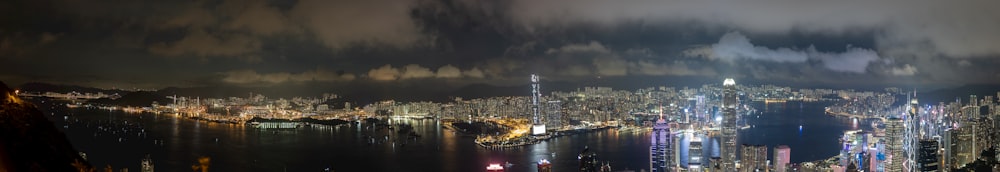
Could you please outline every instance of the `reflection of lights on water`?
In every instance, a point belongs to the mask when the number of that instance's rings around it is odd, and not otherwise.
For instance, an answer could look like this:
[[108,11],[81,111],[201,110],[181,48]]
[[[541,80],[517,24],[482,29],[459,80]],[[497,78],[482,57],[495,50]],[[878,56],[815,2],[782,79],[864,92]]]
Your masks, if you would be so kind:
[[857,118],[853,118],[853,128],[858,128],[858,120]]

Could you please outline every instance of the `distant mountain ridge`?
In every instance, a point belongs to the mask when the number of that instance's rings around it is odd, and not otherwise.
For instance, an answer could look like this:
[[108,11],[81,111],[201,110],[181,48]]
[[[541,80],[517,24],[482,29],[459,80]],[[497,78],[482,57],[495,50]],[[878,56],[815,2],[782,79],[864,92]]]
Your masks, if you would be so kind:
[[22,91],[36,92],[40,92],[42,93],[47,92],[51,92],[66,93],[74,91],[82,93],[93,93],[102,92],[106,94],[115,94],[113,93],[123,94],[129,92],[124,90],[113,90],[88,87],[72,85],[60,85],[56,84],[42,83],[33,82],[31,83],[26,83],[19,86],[18,85],[18,89]]
[[918,89],[918,101],[923,104],[927,104],[941,102],[954,102],[956,98],[961,100],[961,102],[965,103],[969,102],[970,95],[977,95],[977,99],[982,99],[986,96],[992,96],[996,99],[998,95],[997,92],[1000,92],[1000,85],[992,84],[972,84],[958,87],[941,89],[925,92],[920,92]]
[[[42,83],[29,83],[21,86],[21,90],[34,91],[42,91],[69,92],[67,91],[118,93],[124,98],[129,97],[130,101],[120,102],[136,106],[136,101],[146,100],[163,102],[166,97],[174,95],[188,97],[216,98],[239,97],[247,97],[251,94],[261,94],[272,98],[311,97],[320,97],[324,93],[332,93],[340,96],[337,102],[349,102],[356,105],[361,104],[366,104],[383,100],[393,100],[406,102],[419,101],[448,102],[453,101],[457,97],[468,99],[501,96],[526,96],[530,94],[530,84],[526,81],[522,83],[501,86],[482,83],[477,83],[455,86],[431,82],[400,82],[396,84],[389,84],[377,82],[364,82],[344,83],[335,85],[315,83],[284,85],[266,87],[262,86],[226,86],[192,87],[183,88],[177,87],[170,87],[146,93],[142,96],[127,96],[136,92],[120,90],[109,90],[77,86],[48,84]],[[619,90],[632,90],[643,88],[665,86],[679,89],[685,87],[696,88],[706,83],[714,83],[714,78],[696,77],[672,77],[659,80],[646,80],[642,78],[628,77],[611,77],[581,82],[549,81],[543,80],[541,87],[543,94],[549,94],[554,91],[572,91],[586,87],[609,87]],[[918,96],[923,103],[949,102],[960,96],[966,102],[970,93],[981,96],[994,95],[1000,90],[1000,85],[966,85],[964,86],[925,91],[919,90]],[[875,91],[884,89],[870,86],[856,88],[834,85],[812,84],[801,84],[783,85],[776,83],[749,80],[740,82],[740,84],[758,85],[767,84],[797,88],[821,88],[866,90]],[[101,99],[101,103],[115,103]]]

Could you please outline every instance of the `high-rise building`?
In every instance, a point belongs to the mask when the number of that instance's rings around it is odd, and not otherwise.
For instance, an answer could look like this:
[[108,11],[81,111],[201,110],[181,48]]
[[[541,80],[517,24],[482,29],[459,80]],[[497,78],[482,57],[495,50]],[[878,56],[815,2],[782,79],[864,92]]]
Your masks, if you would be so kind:
[[774,168],[776,172],[784,172],[788,171],[787,166],[790,162],[790,149],[791,148],[786,145],[780,145],[774,148],[774,159],[773,157],[774,164]]
[[974,132],[973,128],[969,126],[960,126],[960,127],[953,129],[952,138],[954,146],[952,150],[953,158],[952,163],[957,167],[973,162],[977,156],[979,152],[975,152],[975,141],[973,140]]
[[941,148],[943,149],[942,158],[942,165],[943,163],[942,169],[949,169],[957,167],[955,161],[956,161],[955,157],[957,156],[955,149],[957,148],[957,144],[955,142],[955,135],[956,131],[951,128],[946,128],[941,139]]
[[909,111],[903,119],[907,124],[904,125],[904,129],[905,133],[903,138],[904,140],[904,154],[906,154],[906,166],[904,166],[904,171],[914,171],[919,169],[917,162],[919,158],[917,154],[919,147],[919,140],[925,138],[925,135],[922,135],[921,128],[923,128],[920,123],[921,119],[919,114],[920,108],[916,93],[915,89],[909,100]]
[[702,141],[701,137],[694,136],[690,139],[689,146],[688,154],[689,154],[687,167],[689,171],[702,171],[702,167],[704,163],[702,159],[704,158],[702,152],[703,154],[703,148]]
[[672,167],[674,167],[673,160],[674,161],[671,142],[672,137],[670,130],[669,124],[663,119],[661,114],[661,116],[654,125],[651,135],[650,158],[651,172],[662,172],[671,171]]
[[549,130],[555,130],[560,128],[564,126],[567,122],[563,122],[567,119],[563,117],[562,105],[562,101],[547,101],[545,108],[546,109],[545,122],[546,128]]
[[904,128],[902,119],[894,117],[890,117],[886,123],[886,134],[887,150],[889,158],[887,159],[885,171],[888,172],[902,172],[904,167],[904,161],[906,157],[903,150],[903,144]]
[[705,166],[706,171],[713,172],[722,172],[721,165],[721,161],[722,161],[720,157],[713,157],[709,159],[709,164],[706,168]]
[[535,135],[541,135],[546,133],[545,125],[542,121],[540,114],[540,99],[541,93],[539,90],[539,79],[538,75],[532,74],[531,76],[532,100],[531,98],[533,119],[532,134]]
[[752,145],[742,144],[742,152],[739,171],[746,172],[762,172],[767,171],[767,147],[763,145]]
[[597,172],[600,170],[600,166],[601,166],[598,162],[597,158],[597,154],[594,152],[589,151],[589,148],[585,148],[578,156],[579,164],[579,171],[582,172]]
[[915,168],[915,171],[926,172],[932,172],[941,170],[940,165],[941,164],[938,152],[938,142],[935,140],[930,140],[928,139],[919,141],[919,147],[917,151],[918,157],[916,163],[917,168]]
[[723,86],[722,104],[723,121],[721,125],[721,137],[722,144],[720,154],[722,161],[720,165],[723,171],[736,171],[735,165],[737,150],[736,139],[737,141],[737,116],[736,109],[738,102],[736,96],[736,88],[735,81],[730,78],[724,79]]

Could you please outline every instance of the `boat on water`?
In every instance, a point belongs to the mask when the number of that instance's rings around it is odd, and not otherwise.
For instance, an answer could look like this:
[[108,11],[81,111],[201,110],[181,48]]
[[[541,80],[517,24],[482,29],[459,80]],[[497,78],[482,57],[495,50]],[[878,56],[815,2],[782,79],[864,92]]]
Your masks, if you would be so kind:
[[150,157],[151,156],[147,154],[145,158],[141,160],[141,171],[145,171],[143,172],[149,171],[149,172],[153,171],[154,167],[153,163]]

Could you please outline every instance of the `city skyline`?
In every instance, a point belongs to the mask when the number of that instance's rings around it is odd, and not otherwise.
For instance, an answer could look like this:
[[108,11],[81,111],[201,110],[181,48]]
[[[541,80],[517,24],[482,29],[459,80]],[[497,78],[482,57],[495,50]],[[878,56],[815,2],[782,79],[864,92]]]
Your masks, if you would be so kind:
[[739,172],[831,171],[835,172],[1000,171],[1000,67],[1000,1],[968,0],[801,1],[797,0],[742,1],[470,0],[142,0],[136,1],[0,0],[0,171],[94,171],[99,170],[188,171],[295,171],[568,171]]
[[[339,98],[334,93],[318,98],[271,99],[259,94],[225,99],[171,96],[172,102],[154,103],[137,107],[101,103],[92,100],[110,96],[106,94],[67,94],[22,92],[18,90],[6,91],[8,102],[19,104],[27,102],[15,97],[23,97],[30,100],[81,101],[77,103],[53,104],[59,108],[119,111],[128,114],[194,119],[199,123],[221,123],[230,127],[245,125],[256,130],[301,130],[305,128],[327,131],[330,126],[352,125],[359,120],[432,120],[452,132],[468,132],[468,126],[477,123],[500,126],[502,132],[477,134],[475,144],[487,150],[506,149],[557,142],[549,138],[611,130],[620,133],[651,133],[639,135],[649,137],[648,153],[633,158],[649,158],[649,167],[655,171],[680,169],[718,171],[764,171],[781,167],[841,171],[860,168],[893,171],[934,170],[944,166],[949,169],[994,168],[993,154],[982,153],[987,157],[976,157],[974,152],[989,152],[996,144],[995,120],[999,109],[994,95],[972,95],[965,101],[920,105],[915,92],[890,87],[881,92],[822,89],[794,89],[772,85],[756,86],[741,86],[733,79],[725,79],[721,85],[709,84],[702,87],[677,89],[664,87],[627,91],[596,87],[574,92],[554,92],[543,97],[536,90],[526,91],[531,96],[501,97],[465,100],[459,98],[450,103],[382,101],[376,104],[336,107],[330,105],[328,100]],[[767,104],[785,104],[790,102],[823,108],[811,108],[810,113],[843,122],[853,119],[855,127],[833,132],[843,132],[838,145],[824,148],[841,152],[827,159],[799,159],[787,166],[788,157],[778,156],[779,152],[791,154],[784,142],[748,144],[743,132],[765,122],[747,122],[753,118],[760,118],[759,107],[768,113]],[[620,159],[601,159],[584,144],[583,151],[577,159],[581,171],[604,171],[614,169],[610,164]],[[405,135],[388,134],[383,141],[370,140],[367,145],[407,143],[421,135],[412,132]],[[551,122],[560,127],[538,129],[534,125]],[[532,158],[556,158],[556,154],[534,153]],[[706,104],[716,109],[707,111],[712,116],[698,116]],[[859,119],[870,122],[871,127],[857,127]],[[798,125],[801,138],[802,127],[812,128],[823,124],[802,125]],[[121,131],[132,132],[146,130],[127,127]],[[707,168],[702,168],[702,159],[710,158]],[[413,126],[397,124],[402,132]],[[768,154],[772,145],[775,153],[770,162]],[[550,102],[545,105],[560,108],[539,107],[541,102]],[[573,123],[565,122],[561,118],[570,118]],[[547,109],[542,120],[541,109]]]
[[[988,7],[1000,5],[993,1],[942,2],[938,1],[824,2],[781,1],[761,2],[669,2],[647,1],[615,2],[589,1],[566,3],[558,1],[410,1],[403,3],[388,1],[283,1],[85,2],[48,0],[44,1],[8,1],[1,4],[6,12],[0,19],[0,62],[8,65],[0,70],[0,79],[14,85],[39,82],[106,88],[132,88],[155,89],[170,87],[254,86],[276,88],[292,85],[342,86],[363,83],[376,85],[425,84],[452,88],[475,84],[508,85],[530,73],[546,76],[543,81],[580,83],[619,78],[642,81],[689,77],[734,78],[744,82],[778,82],[802,84],[856,86],[954,86],[968,84],[1000,84],[1000,72],[991,66],[999,65],[997,36],[996,11]],[[688,82],[682,79],[668,79],[676,83]]]

